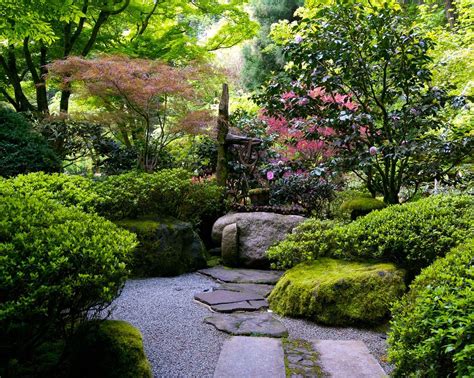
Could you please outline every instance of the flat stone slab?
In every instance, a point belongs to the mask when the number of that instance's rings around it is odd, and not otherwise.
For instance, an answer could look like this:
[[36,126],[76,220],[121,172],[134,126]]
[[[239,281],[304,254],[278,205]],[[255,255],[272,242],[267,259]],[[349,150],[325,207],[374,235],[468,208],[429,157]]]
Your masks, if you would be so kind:
[[244,377],[261,378],[286,378],[284,359],[284,355],[281,340],[273,338],[258,337],[235,336],[225,342],[221,351],[214,374],[214,378],[240,378]]
[[250,292],[255,293],[263,297],[267,297],[270,294],[274,287],[273,285],[261,284],[246,284],[226,283],[222,284],[214,290],[225,290],[243,292]]
[[224,315],[220,314],[208,317],[204,319],[205,323],[212,324],[219,330],[233,335],[252,336],[284,337],[288,336],[288,332],[285,326],[278,320],[268,313],[247,314],[243,313],[237,313],[239,314]]
[[319,353],[319,364],[324,372],[335,378],[345,378],[349,377],[356,378],[372,378],[387,377],[384,371],[375,358],[370,352],[364,342],[359,340],[313,340],[314,349]]
[[264,284],[275,284],[284,273],[280,271],[252,270],[254,269],[231,269],[218,266],[211,268],[198,270],[199,273],[209,276],[217,280],[228,283],[241,283]]
[[214,305],[210,307],[213,311],[225,313],[230,313],[238,311],[256,311],[269,308],[267,300],[257,300],[255,301],[246,301],[230,303],[220,304]]
[[252,292],[243,292],[223,290],[215,290],[217,291],[199,293],[194,296],[195,299],[199,301],[212,306],[213,305],[232,303],[247,301],[260,300],[264,300],[264,297]]

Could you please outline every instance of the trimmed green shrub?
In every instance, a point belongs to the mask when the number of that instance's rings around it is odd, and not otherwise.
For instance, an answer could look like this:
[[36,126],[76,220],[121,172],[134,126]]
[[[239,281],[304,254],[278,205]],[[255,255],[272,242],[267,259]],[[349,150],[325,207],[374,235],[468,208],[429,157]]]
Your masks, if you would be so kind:
[[302,263],[287,271],[279,281],[269,297],[270,308],[278,314],[304,318],[330,325],[377,324],[388,317],[391,304],[405,292],[404,272],[399,270],[392,264],[371,264],[322,258],[312,262]]
[[136,244],[135,236],[96,215],[83,213],[79,208],[65,207],[56,202],[32,193],[25,195],[14,191],[8,182],[0,182],[0,277],[0,352],[26,359],[37,345],[58,335],[67,336],[76,325],[106,308],[121,290],[128,273],[126,265]]
[[18,174],[38,171],[53,172],[60,170],[62,164],[60,159],[50,147],[47,142],[40,134],[35,132],[24,116],[7,109],[0,107],[0,176],[7,177],[13,176]]
[[206,267],[206,261],[207,259],[206,250],[201,240],[190,224],[172,219],[162,219],[158,220],[145,218],[146,219],[136,219],[116,221],[116,224],[135,233],[140,243],[134,252],[131,264],[132,272],[135,276],[144,277],[167,276],[174,276]]
[[439,256],[444,256],[450,249],[464,240],[474,232],[474,196],[444,196],[440,195],[401,205],[395,205],[371,213],[349,224],[337,224],[331,228],[331,223],[323,223],[314,221],[306,222],[284,241],[270,249],[267,254],[273,262],[273,267],[288,268],[301,261],[314,260],[321,256],[328,256],[346,259],[370,259],[393,262],[409,271],[411,277],[415,275],[424,267],[428,266]]
[[170,169],[151,174],[134,172],[108,177],[104,180],[97,183],[96,191],[102,200],[97,210],[101,214],[111,219],[135,218],[142,215],[155,214],[173,217],[196,224],[206,215],[219,213],[220,208],[222,189],[211,182],[193,182],[190,173],[181,169]]
[[413,282],[408,293],[392,308],[393,318],[389,335],[389,358],[395,365],[394,377],[446,377],[450,376],[465,377],[474,377],[474,238],[448,253],[446,257],[439,259],[420,273]]
[[271,269],[288,269],[302,262],[314,260],[321,256],[328,256],[334,248],[333,237],[334,230],[339,223],[329,220],[323,220],[312,218],[296,226],[294,233],[289,234],[283,241],[270,248],[267,252],[267,256],[271,262]]
[[90,179],[77,175],[55,174],[46,174],[41,172],[24,175],[19,175],[9,180],[8,183],[16,192],[22,193],[26,196],[32,194],[46,198],[52,199],[66,206],[76,206],[87,212],[95,212],[95,209],[102,200],[95,192],[94,182]]
[[152,378],[151,368],[143,349],[142,335],[138,330],[127,322],[115,320],[100,322],[88,322],[83,325],[74,336],[70,352],[70,372],[69,377],[134,378]]
[[379,210],[385,208],[386,204],[383,202],[374,198],[365,198],[355,198],[351,200],[344,202],[341,206],[341,211],[346,212],[350,212],[351,219],[354,220],[361,216],[367,215],[369,213],[375,210]]

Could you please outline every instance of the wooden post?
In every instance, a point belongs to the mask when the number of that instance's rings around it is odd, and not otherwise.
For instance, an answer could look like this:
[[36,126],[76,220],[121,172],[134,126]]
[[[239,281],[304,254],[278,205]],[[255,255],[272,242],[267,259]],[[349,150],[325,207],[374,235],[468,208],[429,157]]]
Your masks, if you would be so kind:
[[227,84],[223,84],[221,98],[219,106],[219,111],[217,125],[218,158],[217,159],[216,176],[217,184],[225,188],[228,174],[228,156],[226,142],[226,138],[229,131],[229,90]]

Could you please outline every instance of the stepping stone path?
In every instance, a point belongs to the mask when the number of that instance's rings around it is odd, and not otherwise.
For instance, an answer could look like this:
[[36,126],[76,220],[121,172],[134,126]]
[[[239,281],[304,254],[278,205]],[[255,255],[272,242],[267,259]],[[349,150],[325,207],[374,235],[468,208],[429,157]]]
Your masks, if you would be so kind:
[[222,331],[233,335],[252,336],[284,337],[288,336],[288,332],[281,322],[277,320],[268,313],[258,314],[254,314],[236,313],[238,314],[224,315],[219,314],[205,318],[204,321],[209,324],[213,325],[218,329]]
[[370,352],[364,342],[357,340],[313,340],[314,349],[319,353],[319,363],[324,372],[330,376],[336,378],[345,378],[349,377],[356,378],[372,378],[387,377],[384,371],[377,361]]
[[216,280],[221,285],[211,291],[195,294],[195,300],[208,306],[215,314],[205,318],[204,322],[212,325],[218,329],[234,336],[226,341],[221,352],[214,375],[215,378],[250,377],[254,378],[275,377],[299,377],[372,378],[386,377],[385,373],[374,357],[370,353],[364,342],[357,340],[314,340],[310,342],[303,340],[286,340],[282,341],[277,338],[288,337],[288,332],[283,324],[269,313],[260,311],[268,309],[267,297],[283,272],[245,269],[231,269],[220,267],[210,268],[197,271]]
[[261,377],[284,378],[286,377],[284,358],[283,350],[281,340],[273,338],[259,337],[255,337],[235,336],[226,341],[223,346],[214,375],[215,378],[237,378],[248,377],[257,378]]

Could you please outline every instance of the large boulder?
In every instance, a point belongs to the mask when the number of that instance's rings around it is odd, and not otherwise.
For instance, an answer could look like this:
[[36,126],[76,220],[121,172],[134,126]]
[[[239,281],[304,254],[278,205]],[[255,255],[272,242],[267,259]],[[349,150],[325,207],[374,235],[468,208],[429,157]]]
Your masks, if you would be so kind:
[[154,219],[144,218],[142,219],[132,219],[117,221],[116,224],[137,234],[139,244],[135,251],[132,263],[132,273],[136,276],[142,277],[165,276],[173,276],[194,271],[201,268],[206,267],[206,250],[203,243],[198,235],[193,229],[192,224],[172,219]]
[[404,294],[406,289],[404,281],[404,271],[396,268],[393,264],[387,263],[374,264],[321,258],[313,262],[302,263],[287,271],[279,281],[269,297],[270,308],[275,312],[281,315],[304,318],[328,325],[378,324],[388,318],[391,304]]
[[[251,212],[249,213],[234,213],[228,214],[218,219],[215,223],[212,230],[212,237],[215,243],[222,246],[222,254],[229,260],[238,261],[238,263],[233,265],[241,265],[252,268],[269,268],[269,262],[265,255],[270,246],[284,239],[299,223],[303,222],[306,218],[295,215],[287,215],[265,212]],[[235,233],[238,233],[238,248],[231,251],[223,250],[232,243],[228,243],[230,236],[234,237]],[[223,240],[224,229],[226,229],[225,236],[225,240]],[[232,227],[226,227],[235,224],[236,230]],[[230,256],[235,256],[236,252],[238,256],[231,259]]]

